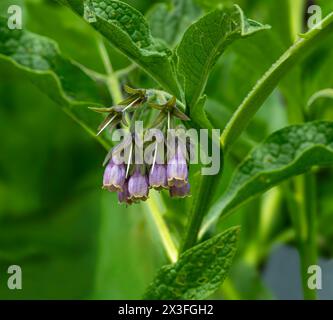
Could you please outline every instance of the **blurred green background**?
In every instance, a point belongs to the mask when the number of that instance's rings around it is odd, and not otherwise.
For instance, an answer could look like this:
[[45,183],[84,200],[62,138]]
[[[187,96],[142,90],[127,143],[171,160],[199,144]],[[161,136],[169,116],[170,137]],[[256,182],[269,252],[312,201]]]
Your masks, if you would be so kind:
[[[12,66],[0,60],[0,299],[132,299],[139,298],[159,267],[167,262],[163,249],[145,206],[122,207],[118,205],[115,196],[101,190],[102,168],[105,150],[79,126]],[[220,229],[237,224],[242,225],[242,240],[237,260],[229,277],[221,289],[213,298],[240,299],[301,298],[297,253],[293,247],[294,240],[287,208],[282,198],[282,188],[276,188],[263,197],[248,204],[220,225]],[[284,9],[285,0],[242,0],[234,2],[241,4],[247,16],[272,26],[271,30],[242,45],[235,44],[218,63],[208,85],[207,91],[210,98],[208,112],[214,114],[213,123],[218,128],[223,128],[231,113],[264,72],[292,42]],[[251,144],[261,141],[265,136],[287,124],[287,104],[305,103],[312,94],[321,89],[333,87],[333,40],[319,48],[300,66],[293,70],[259,113],[247,132],[250,144],[244,139],[226,163],[225,178],[215,189],[216,197],[224,190],[234,168],[250,149]],[[57,40],[63,54],[98,72],[103,72],[103,66],[96,47],[96,34],[87,25],[68,10],[49,0],[0,0],[0,14],[6,17],[9,4],[22,4],[24,15],[23,28]],[[333,224],[332,170],[326,169],[318,173],[319,187],[319,244],[326,284],[320,298],[333,298],[332,256]],[[174,226],[172,231],[178,236],[186,217],[186,204],[181,201],[168,201],[167,220]],[[21,266],[23,274],[23,289],[11,291],[7,287],[7,268],[13,264]],[[267,207],[271,208],[274,215],[263,240],[256,237]],[[109,52],[115,70],[124,68],[131,63],[110,46]],[[151,81],[135,69],[125,81],[137,86],[151,85]],[[133,0],[126,1],[145,14],[156,1]],[[333,10],[333,1],[318,1],[325,14]],[[200,0],[206,11],[221,0]],[[332,119],[332,114],[328,111],[324,118]]]

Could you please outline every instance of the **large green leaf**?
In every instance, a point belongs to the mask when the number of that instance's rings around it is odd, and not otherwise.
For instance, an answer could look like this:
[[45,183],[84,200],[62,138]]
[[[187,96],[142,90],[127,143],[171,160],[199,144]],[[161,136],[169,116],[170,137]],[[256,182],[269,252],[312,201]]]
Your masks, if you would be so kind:
[[[64,110],[84,127],[88,131],[93,135],[101,119],[100,116],[93,114],[87,107],[93,105],[104,105],[102,98],[105,89],[104,85],[100,85],[85,72],[79,65],[72,61],[63,57],[60,52],[56,43],[49,39],[27,31],[13,30],[8,30],[6,20],[0,18],[0,59],[13,65],[32,81],[39,89],[64,108]],[[105,142],[100,141],[106,146]]]
[[232,228],[223,233],[208,240],[188,250],[181,254],[178,261],[172,265],[163,266],[154,280],[148,288],[144,297],[146,299],[159,299],[163,300],[178,299],[204,299],[216,291],[224,280],[229,270],[236,251],[239,230],[238,226],[237,228]]
[[136,63],[167,90],[179,96],[178,84],[177,84],[170,59],[171,52],[163,44],[152,37],[150,28],[143,15],[138,11],[129,5],[123,2],[114,0],[84,0],[80,1],[76,0],[60,0],[58,1],[68,6],[81,16],[97,30],[103,35],[118,49],[129,58]]
[[148,14],[149,24],[150,24],[153,36],[162,39],[167,43],[173,47],[181,38],[184,32],[188,27],[200,14],[200,10],[194,2],[194,0],[172,0],[172,4],[171,6],[165,3],[158,3],[152,8]]
[[333,164],[333,122],[320,121],[316,122],[309,122],[304,124],[289,126],[271,135],[265,142],[254,149],[238,168],[227,190],[224,194],[209,211],[202,228],[201,235],[220,217],[229,213],[245,202],[261,194],[274,186],[291,177],[304,173],[314,166],[324,166]]
[[208,14],[189,27],[176,51],[177,61],[177,69],[182,81],[181,82],[184,88],[186,101],[191,108],[194,108],[201,97],[205,88],[210,73],[218,59],[232,42],[243,37],[245,37],[267,28],[267,27],[251,20],[246,19],[241,9],[237,6],[218,9]]

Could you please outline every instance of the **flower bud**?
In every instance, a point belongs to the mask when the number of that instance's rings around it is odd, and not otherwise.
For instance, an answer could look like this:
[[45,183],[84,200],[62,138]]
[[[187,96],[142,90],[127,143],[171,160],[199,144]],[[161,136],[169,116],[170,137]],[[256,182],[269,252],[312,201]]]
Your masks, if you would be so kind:
[[156,164],[151,168],[149,175],[149,186],[157,190],[161,190],[164,188],[168,188],[167,179],[167,174],[166,165]]
[[115,164],[112,159],[111,159],[106,167],[104,174],[103,181],[103,188],[108,190],[112,192],[121,191],[123,191],[123,186],[125,182],[126,174],[125,165],[123,164]]
[[131,201],[132,200],[143,200],[143,201],[147,200],[149,191],[148,180],[146,176],[141,174],[140,170],[136,169],[134,173],[129,179],[128,185],[128,189]]
[[184,198],[190,196],[190,184],[188,183],[181,187],[178,187],[174,186],[170,187],[170,196],[173,198]]

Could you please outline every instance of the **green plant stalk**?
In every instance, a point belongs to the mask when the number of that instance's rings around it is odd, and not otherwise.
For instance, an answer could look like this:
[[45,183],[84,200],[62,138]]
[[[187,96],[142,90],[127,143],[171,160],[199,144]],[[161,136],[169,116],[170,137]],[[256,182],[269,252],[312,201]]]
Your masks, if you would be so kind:
[[[172,263],[177,262],[178,253],[173,241],[171,235],[167,226],[159,211],[159,204],[162,200],[157,198],[157,195],[153,194],[147,202],[147,205],[153,221],[160,236],[162,242],[165,248],[167,255]],[[107,52],[106,48],[104,44],[103,39],[98,39],[98,46],[100,53],[105,69],[107,73],[107,83],[110,94],[114,103],[116,103],[123,100],[123,96],[120,87],[117,74],[113,70],[112,65]]]
[[[209,208],[212,192],[213,182],[214,176],[205,175],[200,175],[199,179],[196,179],[198,185],[196,193],[192,203],[184,238],[181,248],[180,253],[181,253],[192,247],[197,244],[198,237],[203,220],[208,208]],[[220,153],[221,165],[221,169],[223,172],[224,162],[224,156],[223,149],[219,143]],[[209,136],[209,143],[213,149],[213,144],[215,140]],[[202,172],[198,172],[199,175]]]
[[[317,264],[316,226],[316,191],[315,176],[312,172],[299,176],[293,179],[295,186],[296,196],[291,206],[290,207],[294,226],[296,234],[297,243],[300,259],[301,268],[300,269],[302,282],[303,294],[305,300],[316,300],[316,291],[309,288],[308,285],[308,270],[309,266]],[[303,111],[297,104],[289,105],[289,115],[290,121],[304,122],[305,119]]]
[[97,39],[97,44],[100,55],[106,72],[106,80],[107,86],[108,88],[114,104],[118,103],[123,100],[122,99],[122,93],[120,87],[120,86],[117,75],[114,71],[107,52],[104,42],[102,38]]
[[253,89],[238,108],[228,123],[221,136],[221,143],[226,153],[249,124],[253,117],[281,80],[290,70],[295,65],[308,54],[314,48],[330,34],[333,29],[333,13],[330,13],[321,23],[321,29],[315,28],[306,33],[279,58],[258,82]]
[[209,204],[209,196],[211,192],[211,176],[201,176],[198,180],[198,187],[196,191],[196,194],[193,199],[187,225],[183,242],[180,251],[181,253],[189,249],[195,245],[197,241],[200,228],[207,208]]
[[282,193],[280,187],[276,187],[265,194],[261,202],[261,206],[259,218],[259,224],[257,234],[253,240],[253,242],[248,245],[244,255],[246,261],[255,267],[259,267],[263,260],[265,259],[270,247],[272,246],[272,231],[274,227],[274,224],[278,216],[281,205],[282,199]]
[[308,173],[301,177],[301,188],[303,189],[302,206],[303,207],[301,211],[304,216],[306,223],[307,228],[306,233],[302,236],[298,238],[298,244],[301,263],[302,283],[303,289],[304,299],[309,300],[316,300],[316,290],[310,289],[308,286],[308,270],[309,266],[313,265],[317,265],[318,256],[316,239],[317,237],[316,201],[316,186],[315,177],[313,173]]
[[303,24],[304,8],[305,10],[306,1],[304,0],[288,0],[289,9],[289,13],[290,27],[291,38],[293,42],[296,41],[299,36],[299,34],[303,32],[302,28]]
[[168,257],[172,263],[176,263],[178,256],[178,252],[176,247],[173,241],[169,230],[160,212],[161,212],[159,202],[156,194],[151,194],[150,198],[147,200],[146,205],[148,208],[153,221],[160,236],[162,242],[166,251]]

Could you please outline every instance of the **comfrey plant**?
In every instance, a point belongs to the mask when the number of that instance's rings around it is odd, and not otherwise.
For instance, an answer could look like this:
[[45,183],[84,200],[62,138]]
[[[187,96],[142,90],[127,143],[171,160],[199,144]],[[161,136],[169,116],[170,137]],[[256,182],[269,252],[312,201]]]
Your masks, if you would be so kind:
[[[126,129],[123,142],[111,149],[105,161],[106,165],[103,181],[103,188],[118,193],[118,199],[120,203],[132,204],[147,200],[149,195],[149,189],[161,190],[168,189],[171,197],[183,198],[189,196],[190,192],[189,176],[188,171],[191,141],[187,142],[185,137],[180,134],[172,127],[176,119],[187,121],[191,120],[183,112],[178,109],[175,96],[164,104],[156,104],[150,103],[147,91],[142,89],[133,89],[125,87],[126,91],[131,95],[117,106],[109,108],[93,108],[94,111],[108,114],[99,129],[98,135],[104,130],[109,128],[111,132],[120,122]],[[151,130],[156,137],[155,141],[145,145],[143,139],[144,130],[136,130],[135,122],[140,121],[140,116],[145,115],[145,109],[150,107],[159,110],[159,113],[153,121]],[[142,157],[146,150],[148,156]],[[168,136],[167,141],[163,136]]]
[[[331,38],[333,31],[333,13],[329,14],[310,30],[306,31],[306,1],[283,0],[275,1],[242,1],[248,14],[257,16],[272,23],[272,28],[247,18],[239,5],[216,5],[216,1],[172,0],[169,5],[157,4],[145,16],[125,2],[114,0],[58,0],[61,4],[74,13],[96,31],[84,33],[86,40],[97,44],[95,54],[89,61],[101,60],[106,72],[100,73],[64,57],[53,41],[25,30],[9,30],[6,19],[0,19],[0,58],[26,75],[101,144],[108,153],[104,163],[103,188],[117,195],[118,201],[127,206],[120,206],[113,195],[101,192],[111,203],[109,213],[138,211],[145,213],[154,229],[170,263],[162,267],[143,295],[147,299],[204,299],[221,289],[225,298],[245,297],[238,287],[240,273],[245,283],[252,283],[252,275],[257,274],[277,242],[289,243],[297,248],[300,258],[303,291],[305,299],[316,299],[316,281],[309,285],[309,267],[317,265],[320,252],[318,240],[320,218],[316,189],[318,170],[333,164],[333,122],[319,119],[318,99],[332,97],[332,79]],[[227,228],[231,224],[241,224],[244,231],[238,247],[239,227]],[[323,244],[331,233],[326,230],[320,239]],[[198,159],[199,150],[205,149],[205,156]],[[215,134],[213,128],[222,129],[222,134]],[[195,131],[191,138],[185,133],[189,130]],[[228,284],[220,288],[229,273]],[[269,112],[257,113],[262,106]],[[262,291],[258,289],[248,288],[243,291]],[[224,219],[237,212],[230,220]],[[138,245],[136,250],[146,250]],[[207,171],[210,161],[213,167]],[[102,121],[97,134],[95,130]],[[229,275],[233,262],[235,267]]]

